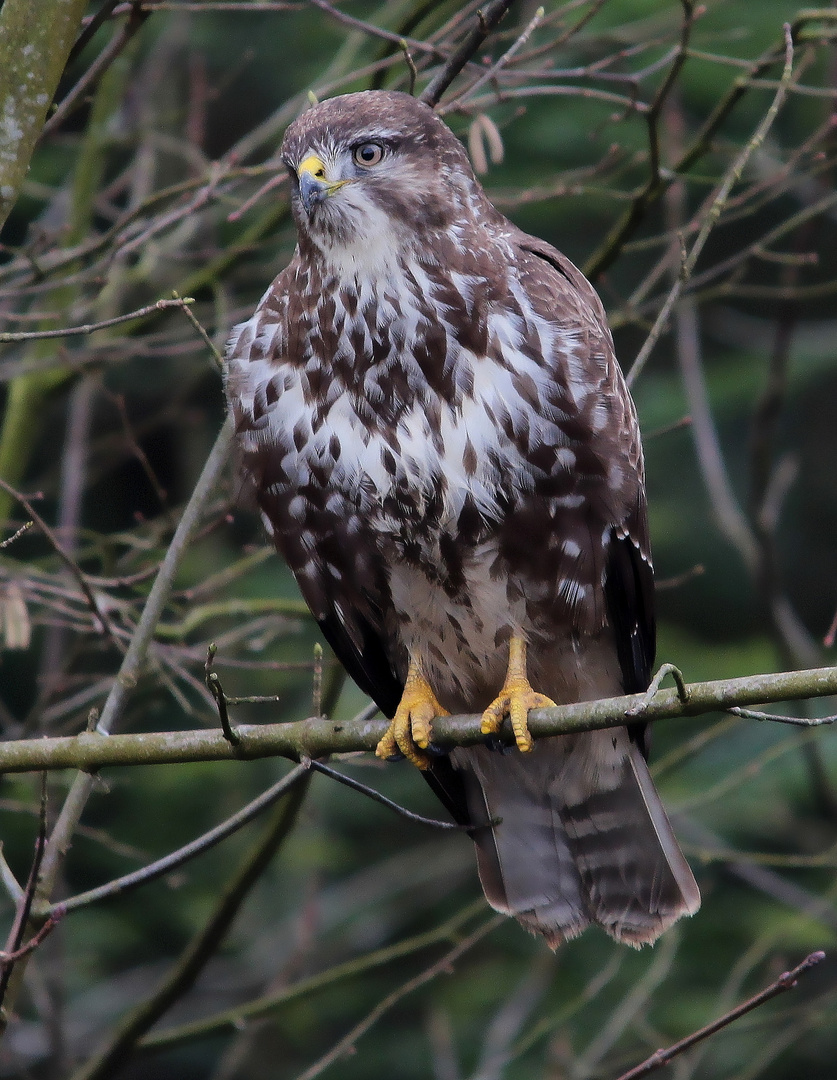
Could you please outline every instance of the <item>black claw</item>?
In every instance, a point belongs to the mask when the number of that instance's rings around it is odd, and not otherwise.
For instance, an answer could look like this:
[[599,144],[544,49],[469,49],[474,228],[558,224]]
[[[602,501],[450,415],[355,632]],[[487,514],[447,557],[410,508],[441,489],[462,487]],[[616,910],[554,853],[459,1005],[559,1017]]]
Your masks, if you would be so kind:
[[384,759],[389,763],[393,763],[401,761],[405,759],[405,755],[399,750],[388,756]]
[[424,750],[428,755],[436,757],[443,757],[449,755],[449,750],[444,748],[437,744],[431,741]]
[[506,753],[508,748],[503,740],[498,734],[494,733],[495,734],[489,734],[484,737],[484,745],[490,750],[502,753]]

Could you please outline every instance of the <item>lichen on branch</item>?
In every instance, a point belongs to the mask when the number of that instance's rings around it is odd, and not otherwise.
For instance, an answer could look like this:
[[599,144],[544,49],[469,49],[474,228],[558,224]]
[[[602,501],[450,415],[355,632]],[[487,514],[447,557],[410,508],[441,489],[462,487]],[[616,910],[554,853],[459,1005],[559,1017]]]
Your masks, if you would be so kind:
[[28,170],[31,157],[87,6],[85,0],[5,0],[0,11],[0,229],[15,203]]
[[[232,743],[220,729],[113,735],[85,732],[75,736],[21,740],[0,744],[0,772],[22,772],[73,768],[88,772],[105,767],[224,760],[244,760],[277,756],[295,759],[374,749],[388,727],[385,719],[369,719],[353,723],[337,722],[323,716],[295,722],[234,727],[238,742]],[[837,695],[837,666],[762,675],[690,684],[678,683],[677,689],[660,689],[652,682],[652,692],[534,710],[529,715],[529,727],[534,738],[614,727],[633,722],[645,722],[731,710],[745,710],[738,714],[747,717],[747,706]],[[434,724],[434,738],[442,749],[481,742],[480,715],[439,717]],[[810,720],[759,713],[756,717],[809,727],[834,722],[837,716]]]

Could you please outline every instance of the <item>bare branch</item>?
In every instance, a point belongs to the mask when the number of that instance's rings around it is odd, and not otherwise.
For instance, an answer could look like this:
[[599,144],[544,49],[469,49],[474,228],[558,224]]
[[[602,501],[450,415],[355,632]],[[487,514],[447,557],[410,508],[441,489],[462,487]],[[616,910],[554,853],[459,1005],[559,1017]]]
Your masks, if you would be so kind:
[[171,299],[161,299],[154,303],[125,314],[108,319],[75,327],[66,327],[54,330],[23,332],[0,332],[0,343],[8,343],[50,339],[90,334],[103,329],[149,316],[170,308],[177,308],[187,310],[189,305],[195,302],[191,297]]
[[386,30],[373,24],[354,17],[336,8],[325,0],[308,0],[309,4],[318,9],[336,21],[349,28],[390,43],[405,51],[407,47],[415,49],[435,59],[445,59],[445,54],[434,46],[424,41],[407,37]]
[[[232,436],[232,424],[227,421],[218,436],[176,530],[148,597],[143,612],[121,664],[117,677],[108,695],[97,726],[99,734],[86,736],[95,739],[110,732],[122,713],[130,691],[136,684],[146,661],[147,653],[182,559],[186,551],[206,502],[214,487],[225,461]],[[41,870],[39,897],[41,903],[49,900],[62,859],[69,845],[69,840],[79,820],[93,783],[91,776],[85,771],[74,781],[48,842]]]
[[305,771],[295,776],[293,786],[278,808],[263,836],[248,854],[222,892],[215,909],[151,997],[136,1008],[119,1024],[115,1033],[91,1059],[71,1076],[71,1080],[102,1080],[109,1076],[133,1055],[138,1041],[150,1028],[193,984],[208,961],[215,953],[246,898],[291,830],[307,790],[309,773]]
[[210,849],[249,823],[287,793],[307,771],[307,765],[299,765],[266,791],[218,826],[166,856],[131,873],[53,905],[50,909],[50,915],[59,911],[67,913],[124,893],[161,877]]
[[689,278],[711,232],[721,214],[732,189],[739,180],[751,156],[763,143],[786,97],[793,72],[793,42],[790,27],[786,26],[785,31],[786,48],[783,75],[771,105],[748,142],[732,163],[705,213],[701,215],[702,225],[688,255],[684,260],[680,273],[656,319],[653,327],[633,364],[627,377],[629,387],[636,380],[666,324],[686,282]]
[[66,552],[52,530],[34,508],[28,499],[0,477],[0,488],[23,506],[30,518],[43,534],[55,552],[73,576],[85,597],[96,625],[101,626],[116,647],[122,652],[123,647],[107,615],[99,606],[87,577],[73,557]]
[[[37,885],[46,844],[46,829],[47,797],[46,774],[41,776],[41,787],[39,820],[34,855],[28,879],[16,907],[15,919],[10,930],[4,951],[5,958],[0,965],[0,1016],[5,1016],[7,1009],[6,996],[15,963],[29,954],[32,950],[23,945],[23,940],[29,925],[30,915],[36,900]],[[37,931],[32,939],[37,940]]]
[[62,905],[58,903],[52,913],[37,932],[24,944],[12,952],[0,951],[0,968],[9,966],[31,953],[42,944],[45,939],[59,923],[65,913]]
[[22,525],[9,537],[0,543],[0,550],[10,547],[14,543],[35,524],[31,519]]
[[[783,34],[782,45],[771,49],[749,65],[745,74],[738,78],[718,104],[690,145],[674,164],[667,175],[650,188],[644,187],[635,197],[631,206],[600,247],[581,269],[594,281],[615,261],[627,241],[644,219],[648,210],[661,196],[675,176],[684,174],[709,151],[714,137],[735,106],[751,87],[751,81],[787,57],[787,34]],[[813,9],[801,10],[790,29],[791,43],[800,40],[805,26],[811,21],[815,21],[822,13]],[[833,18],[836,13],[826,11],[825,18]]]
[[212,1016],[146,1036],[140,1044],[139,1050],[157,1050],[191,1041],[205,1036],[240,1030],[244,1024],[270,1014],[280,1006],[352,976],[371,970],[438,944],[458,941],[463,926],[485,911],[484,901],[480,899],[468,905],[451,918],[433,929],[360,956],[303,979],[272,994],[266,995]]
[[479,926],[451,949],[439,960],[386,996],[357,1024],[326,1053],[296,1078],[296,1080],[313,1080],[332,1064],[353,1050],[355,1042],[371,1028],[377,1021],[406,996],[450,969],[459,958],[499,925],[505,916],[494,915]]
[[638,1080],[668,1063],[671,1059],[687,1050],[699,1042],[715,1034],[749,1012],[782,993],[795,987],[800,978],[825,958],[825,952],[818,951],[810,954],[803,962],[793,969],[782,974],[776,981],[759,993],[715,1021],[666,1049],[658,1050],[644,1062],[620,1076],[617,1080]]
[[[237,725],[235,731],[241,742],[233,747],[221,731],[200,730],[141,734],[106,735],[101,724],[113,714],[107,703],[96,731],[47,739],[25,739],[0,743],[0,772],[20,772],[75,768],[87,773],[108,766],[200,761],[245,760],[274,756],[318,758],[333,753],[374,750],[388,727],[388,720],[369,718],[350,724],[321,717],[279,724]],[[651,700],[646,693],[534,710],[529,715],[529,727],[535,738],[615,727],[640,717],[644,723],[685,716],[695,716],[751,705],[837,695],[837,666],[683,685],[682,689],[660,689]],[[483,743],[479,715],[438,717],[434,722],[434,742],[443,748]]]
[[305,758],[302,763],[306,767],[322,773],[339,783],[363,794],[374,801],[392,810],[406,819],[419,824],[442,830],[460,830],[467,831],[473,827],[469,825],[463,825],[425,817],[409,810],[384,796],[374,789],[330,767],[322,762],[311,759]]
[[458,108],[466,95],[469,96],[476,93],[478,89],[495,78],[511,59],[526,43],[544,18],[544,7],[539,7],[532,18],[523,31],[515,41],[489,69],[459,97],[447,102],[436,110],[439,115],[443,115]]
[[814,728],[820,726],[829,726],[837,722],[837,715],[809,718],[787,716],[747,709],[740,707],[731,707],[728,712],[741,718],[775,722],[788,725],[809,728]]
[[420,96],[420,100],[431,106],[437,105],[444,92],[480,47],[491,32],[499,24],[514,0],[491,0],[483,10],[478,11],[477,23],[453,55],[427,86]]
[[124,49],[142,26],[150,14],[148,10],[144,11],[139,3],[134,3],[131,7],[128,17],[123,26],[118,30],[77,82],[67,93],[43,127],[42,138],[58,128],[82,103],[86,95],[92,91],[96,83]]

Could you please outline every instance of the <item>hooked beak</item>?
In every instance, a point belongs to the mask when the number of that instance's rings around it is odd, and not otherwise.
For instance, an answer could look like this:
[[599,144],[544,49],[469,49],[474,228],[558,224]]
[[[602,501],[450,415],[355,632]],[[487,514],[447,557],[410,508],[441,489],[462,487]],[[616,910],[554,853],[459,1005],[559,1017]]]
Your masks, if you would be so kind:
[[326,166],[318,156],[311,154],[302,161],[297,170],[300,198],[306,214],[310,217],[315,206],[324,201],[348,181],[343,180],[331,181],[327,178]]

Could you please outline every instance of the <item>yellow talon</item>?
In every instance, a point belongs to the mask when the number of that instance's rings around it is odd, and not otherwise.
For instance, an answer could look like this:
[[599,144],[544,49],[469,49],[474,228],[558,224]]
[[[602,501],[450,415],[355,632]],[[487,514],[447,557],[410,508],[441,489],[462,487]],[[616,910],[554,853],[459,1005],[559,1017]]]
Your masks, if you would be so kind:
[[522,753],[533,750],[534,742],[528,728],[527,716],[531,709],[555,706],[555,702],[534,690],[528,680],[526,666],[526,643],[522,637],[512,635],[509,645],[509,662],[504,686],[498,696],[482,714],[481,731],[484,735],[498,734],[505,716],[509,716],[517,747]]
[[422,771],[431,765],[431,759],[422,751],[428,747],[432,737],[432,722],[436,717],[450,714],[442,708],[416,662],[411,661],[402,697],[388,730],[376,748],[376,755],[385,761],[401,753]]

